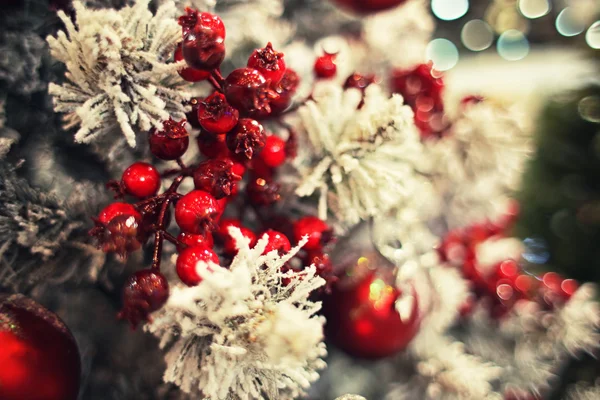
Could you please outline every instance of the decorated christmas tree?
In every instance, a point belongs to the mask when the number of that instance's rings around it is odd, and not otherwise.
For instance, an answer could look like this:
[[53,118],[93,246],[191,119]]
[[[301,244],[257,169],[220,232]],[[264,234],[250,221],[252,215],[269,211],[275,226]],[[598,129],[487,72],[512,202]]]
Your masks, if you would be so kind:
[[[600,393],[595,355],[600,345],[600,313],[596,293],[598,219],[596,190],[600,97],[596,85],[559,97],[537,118],[517,103],[473,93],[456,102],[447,97],[442,65],[430,56],[434,22],[427,3],[420,0],[338,0],[334,2],[262,0],[183,1],[137,0],[42,1],[6,3],[1,17],[0,122],[0,400],[244,399],[593,399]],[[442,20],[440,4],[432,2],[432,11]]]

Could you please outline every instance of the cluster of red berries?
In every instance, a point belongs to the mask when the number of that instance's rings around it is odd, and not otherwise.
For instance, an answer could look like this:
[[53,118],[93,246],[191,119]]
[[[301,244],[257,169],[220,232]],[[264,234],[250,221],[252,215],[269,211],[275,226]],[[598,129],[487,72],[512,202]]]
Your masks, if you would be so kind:
[[420,129],[421,134],[424,139],[431,137],[441,137],[447,129],[449,125],[444,112],[444,107],[442,95],[444,87],[444,84],[441,73],[433,69],[433,63],[419,65],[412,69],[408,70],[397,69],[392,72],[390,85],[393,92],[401,94],[404,98],[405,102],[413,109],[415,125]]
[[[179,20],[183,28],[183,41],[176,50],[175,59],[183,58],[189,66],[181,70],[182,77],[191,81],[206,79],[213,84],[215,91],[204,99],[194,99],[190,123],[200,130],[197,140],[201,154],[206,158],[197,164],[186,166],[181,159],[191,143],[186,121],[164,120],[162,130],[154,129],[149,133],[149,147],[153,156],[161,160],[177,162],[178,168],[166,171],[161,175],[152,164],[135,162],[125,170],[120,181],[111,181],[106,185],[115,191],[117,198],[132,197],[137,200],[133,203],[117,201],[104,208],[94,220],[96,225],[89,233],[98,239],[99,245],[105,252],[114,252],[124,257],[140,248],[153,237],[152,267],[137,272],[128,279],[123,290],[123,308],[119,316],[130,321],[134,327],[163,305],[168,298],[169,286],[160,269],[162,249],[165,240],[175,245],[178,253],[175,270],[182,282],[189,286],[198,285],[202,279],[197,270],[198,263],[203,262],[209,265],[226,266],[237,253],[236,243],[229,233],[229,227],[237,226],[253,246],[261,235],[267,235],[268,243],[265,252],[278,251],[281,255],[291,249],[291,239],[298,243],[305,235],[309,238],[301,257],[304,265],[315,264],[321,276],[332,277],[332,267],[323,247],[332,240],[332,232],[325,222],[309,215],[293,223],[270,226],[276,219],[269,206],[279,199],[279,185],[275,181],[276,169],[296,154],[293,130],[288,141],[266,133],[262,124],[255,119],[278,113],[287,108],[298,82],[297,75],[285,66],[282,54],[274,51],[270,44],[253,52],[248,61],[248,67],[235,70],[224,80],[217,69],[224,57],[225,27],[218,16],[189,9]],[[186,178],[193,179],[194,189],[184,194],[177,192]],[[261,229],[260,236],[242,223],[247,218]],[[162,178],[173,177],[169,187],[159,194]],[[169,232],[172,213],[179,230],[176,234]],[[287,234],[269,228],[289,226]],[[299,263],[290,262],[284,268],[297,268]],[[234,204],[226,212],[236,217],[223,216],[229,204]]]
[[565,279],[553,272],[546,273],[540,277],[530,274],[522,269],[517,260],[509,259],[504,260],[489,268],[483,268],[477,257],[477,246],[487,241],[492,241],[504,238],[515,220],[517,210],[516,205],[511,212],[500,220],[493,222],[489,221],[449,232],[439,247],[438,252],[442,261],[460,269],[463,275],[472,285],[473,295],[460,311],[464,315],[469,315],[476,298],[486,298],[491,300],[491,316],[500,317],[504,315],[520,300],[528,300],[537,302],[544,307],[551,308],[563,303],[568,300],[578,287],[576,281],[569,279]]

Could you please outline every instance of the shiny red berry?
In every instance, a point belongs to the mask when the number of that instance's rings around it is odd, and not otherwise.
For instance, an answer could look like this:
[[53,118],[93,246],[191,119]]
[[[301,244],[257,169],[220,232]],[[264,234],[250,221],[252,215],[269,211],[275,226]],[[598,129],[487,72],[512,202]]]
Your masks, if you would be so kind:
[[155,195],[160,187],[160,175],[155,167],[150,164],[142,162],[136,162],[127,168],[122,175],[121,183],[124,190],[129,194],[136,197],[143,198]]
[[118,216],[131,216],[135,217],[138,221],[141,220],[141,215],[133,205],[127,203],[119,202],[114,202],[105,207],[100,213],[98,217],[98,221],[103,224],[107,224],[111,221]]
[[253,68],[238,68],[230,73],[225,80],[224,88],[224,93],[229,103],[243,114],[248,115],[258,114],[264,116],[270,114],[271,110],[269,102],[274,99],[278,98],[278,94],[274,90],[270,88],[266,79],[259,71]]
[[266,206],[271,205],[280,199],[280,186],[278,183],[262,178],[251,179],[247,184],[246,189],[249,201],[253,204],[259,206]]
[[134,329],[140,322],[150,321],[149,314],[161,308],[166,302],[169,296],[169,286],[167,280],[158,270],[152,269],[144,269],[136,272],[127,279],[123,288],[123,307],[118,316],[121,319],[127,319]]
[[274,168],[278,167],[284,163],[286,158],[286,142],[278,136],[272,135],[271,136],[267,136],[264,148],[262,150],[259,155],[259,156],[268,167]]
[[189,101],[188,105],[192,106],[191,107],[191,111],[187,113],[186,114],[187,121],[188,121],[193,128],[199,129],[201,128],[200,124],[198,120],[198,111],[199,105],[202,100],[202,98],[194,97]]
[[104,252],[114,252],[124,258],[130,253],[135,251],[141,248],[141,236],[140,220],[134,216],[130,215],[120,215],[115,217],[108,223],[103,231],[103,235],[98,235],[100,246]]
[[178,200],[175,209],[175,219],[181,230],[187,233],[198,234],[202,234],[215,228],[219,216],[220,208],[215,198],[210,194],[204,191],[198,190],[193,190]]
[[[202,279],[198,272],[197,267],[199,262],[203,262],[206,263],[211,262],[218,265],[219,261],[218,257],[214,251],[208,247],[203,245],[195,245],[197,246],[188,247],[179,253],[176,263],[176,271],[182,282],[189,286],[194,286],[200,283]],[[211,270],[209,266],[209,271]]]
[[230,152],[227,146],[226,141],[225,135],[214,135],[207,132],[201,132],[197,138],[197,142],[201,153],[209,158],[229,158]]
[[270,41],[265,47],[254,51],[249,58],[247,64],[248,67],[258,70],[266,79],[271,81],[272,84],[277,84],[282,78],[286,69],[283,53],[278,52],[274,50]]
[[186,121],[184,120],[177,122],[170,118],[169,120],[163,122],[163,130],[158,131],[155,127],[149,134],[149,143],[152,154],[158,158],[164,160],[174,160],[182,156],[187,150],[189,143],[189,135],[185,127]]
[[207,13],[200,13],[187,7],[186,12],[187,14],[179,18],[179,23],[182,27],[184,39],[182,46],[182,50],[183,56],[189,66],[196,69],[205,70],[209,70],[217,68],[222,62],[225,56],[225,48],[224,44],[225,34],[225,28],[221,20],[218,16]]
[[200,102],[198,109],[198,119],[200,126],[210,133],[217,134],[223,134],[228,132],[236,126],[239,118],[239,112],[228,104],[224,95],[218,92],[214,92],[204,100]]
[[206,12],[202,12],[186,7],[186,15],[179,17],[178,22],[182,27],[183,35],[186,35],[188,32],[201,29],[207,29],[215,32],[216,34],[224,39],[226,35],[225,25],[219,16]]
[[226,254],[231,255],[235,255],[237,252],[236,242],[230,234],[228,229],[233,226],[239,228],[243,236],[250,240],[250,246],[253,247],[256,243],[256,236],[253,231],[247,228],[242,226],[240,221],[236,219],[224,219],[219,225],[218,236],[220,240],[223,245],[223,249]]
[[332,239],[332,230],[325,222],[318,218],[313,216],[306,216],[298,220],[294,225],[294,236],[297,243],[305,236],[308,236],[308,242],[302,247],[306,250],[319,250]]
[[242,176],[236,175],[233,171],[233,162],[225,159],[213,159],[201,162],[194,172],[193,176],[195,188],[210,193],[216,200],[231,195],[236,182],[240,180]]
[[344,87],[345,89],[350,88],[355,88],[364,91],[366,87],[375,82],[375,77],[372,75],[363,75],[356,73],[354,73],[348,77],[345,82]]
[[[189,67],[185,67],[177,71],[179,74],[185,81],[192,82],[196,82],[205,80],[209,78],[211,74],[210,71],[196,69]],[[184,60],[181,42],[177,47],[174,54],[174,61],[176,62]]]
[[335,62],[336,54],[325,53],[325,54],[317,58],[314,65],[314,69],[315,75],[319,78],[331,78],[336,75],[337,70],[337,66]]
[[291,245],[289,240],[283,233],[270,229],[261,234],[261,238],[265,235],[267,235],[268,242],[263,254],[267,254],[270,252],[275,250],[282,254],[289,252],[291,249]]
[[272,111],[271,114],[276,115],[280,114],[289,107],[295,94],[300,82],[300,79],[297,73],[293,69],[287,68],[282,78],[278,84],[273,87],[279,96],[278,98],[272,99],[269,102]]
[[229,150],[235,155],[244,157],[249,160],[253,158],[254,154],[261,149],[262,149],[265,144],[266,138],[263,126],[256,120],[245,118],[241,118],[235,128],[235,129],[228,133],[226,139]]
[[[213,236],[211,232],[206,232],[202,235],[198,234],[192,234],[184,232],[181,232],[177,238],[180,242],[188,247],[199,245],[203,245],[210,248],[213,248],[214,244]],[[181,246],[177,249],[180,251],[187,247],[183,246]]]

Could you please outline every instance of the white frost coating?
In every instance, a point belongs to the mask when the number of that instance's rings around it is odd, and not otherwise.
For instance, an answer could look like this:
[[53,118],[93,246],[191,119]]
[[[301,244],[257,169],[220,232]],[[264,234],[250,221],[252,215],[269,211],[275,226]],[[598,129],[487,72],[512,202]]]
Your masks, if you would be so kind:
[[322,333],[324,318],[316,315],[322,304],[308,299],[311,292],[324,284],[324,280],[315,274],[315,266],[310,266],[299,272],[281,272],[281,268],[306,243],[306,239],[282,258],[275,251],[261,256],[268,242],[265,235],[252,250],[238,228],[230,228],[230,233],[235,239],[239,251],[229,269],[203,263],[198,264],[198,273],[204,280],[196,287],[174,287],[166,305],[153,316],[153,322],[145,327],[161,339],[160,346],[166,350],[167,369],[164,376],[165,381],[173,382],[186,392],[198,392],[211,399],[292,399],[302,395],[309,385],[319,377],[317,370],[324,368],[326,351]]
[[525,163],[532,150],[532,140],[526,123],[526,116],[519,107],[506,108],[487,100],[477,104],[470,104],[453,123],[452,129],[449,135],[436,142],[428,143],[428,148],[437,168],[434,180],[438,189],[447,201],[447,208],[443,212],[451,229],[468,225],[475,222],[493,218],[506,211],[506,197],[510,197],[519,186]]
[[65,25],[65,31],[59,31],[56,37],[47,37],[52,56],[66,65],[66,82],[60,85],[51,83],[48,92],[54,96],[54,110],[65,114],[65,128],[79,127],[75,137],[78,142],[89,143],[98,136],[119,128],[132,148],[136,143],[136,132],[150,130],[153,126],[162,129],[162,121],[172,117],[178,119],[185,117],[183,103],[190,97],[182,88],[188,84],[179,77],[177,69],[184,67],[184,62],[170,63],[176,45],[181,39],[181,29],[176,20],[178,12],[172,1],[162,5],[153,16],[148,9],[149,0],[137,0],[135,5],[118,10],[108,9],[90,10],[77,1],[72,4],[76,14],[75,24],[62,10],[57,13]]
[[320,191],[319,217],[326,220],[327,211],[332,212],[338,220],[350,226],[371,216],[380,215],[391,207],[400,205],[416,191],[418,174],[416,169],[423,156],[422,146],[414,124],[412,110],[403,104],[403,99],[400,95],[387,96],[379,86],[374,84],[367,87],[363,107],[357,109],[362,97],[358,89],[343,90],[340,86],[332,83],[322,82],[316,86],[312,100],[298,110],[301,121],[301,125],[309,145],[298,147],[302,150],[296,160],[301,176],[301,182],[295,193],[300,196],[308,196]]
[[584,382],[581,382],[571,386],[567,392],[566,396],[566,400],[595,400],[600,399],[600,379],[596,379],[593,386]]

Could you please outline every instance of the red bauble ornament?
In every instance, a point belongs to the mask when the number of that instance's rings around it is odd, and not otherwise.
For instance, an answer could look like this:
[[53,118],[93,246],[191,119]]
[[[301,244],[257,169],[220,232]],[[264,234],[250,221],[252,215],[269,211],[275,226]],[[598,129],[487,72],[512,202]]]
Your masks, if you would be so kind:
[[149,314],[161,308],[166,302],[169,296],[169,286],[166,278],[156,269],[145,269],[136,272],[127,279],[123,288],[123,309],[118,313],[118,318],[128,320],[134,330],[140,322],[144,322],[150,320]]
[[197,266],[198,262],[211,262],[218,265],[219,261],[218,257],[212,249],[203,245],[198,245],[190,247],[183,250],[179,255],[176,262],[176,271],[182,282],[189,286],[194,286],[200,283],[202,279],[197,272]]
[[244,118],[239,120],[239,122],[235,129],[228,133],[226,137],[227,146],[232,153],[236,156],[243,157],[249,160],[253,157],[256,152],[264,147],[266,140],[263,126],[257,121],[252,119]]
[[163,122],[163,130],[160,131],[155,128],[149,133],[149,142],[151,153],[158,158],[164,160],[175,160],[182,156],[186,151],[189,145],[189,135],[185,127],[186,120],[184,120],[177,122],[170,118],[169,120]]
[[193,190],[178,200],[175,209],[175,219],[181,230],[187,233],[198,234],[203,234],[207,231],[213,230],[216,226],[220,212],[220,208],[215,198],[210,194],[204,191],[198,190]]
[[143,198],[155,195],[160,187],[160,175],[155,167],[150,164],[142,162],[136,162],[127,168],[124,172],[121,180],[122,186],[126,193],[139,198]]
[[269,42],[266,47],[254,51],[249,58],[247,64],[248,67],[258,70],[266,79],[271,81],[271,84],[277,84],[282,78],[286,69],[285,61],[283,60],[284,54],[274,50],[271,43]]
[[215,92],[199,103],[198,112],[198,121],[202,128],[211,133],[216,134],[223,134],[228,132],[236,126],[239,118],[239,112],[228,104],[223,94]]
[[294,225],[294,236],[297,243],[305,236],[308,236],[308,242],[302,247],[306,250],[319,250],[332,239],[332,230],[325,222],[318,218],[313,216],[306,216],[298,220]]
[[272,135],[266,137],[266,139],[264,147],[260,153],[259,156],[262,160],[266,166],[273,168],[278,167],[284,163],[286,158],[286,142],[278,136]]
[[196,169],[193,175],[195,188],[209,193],[217,200],[232,194],[236,182],[240,180],[242,176],[236,175],[233,171],[233,161],[225,159],[213,159],[202,162]]
[[326,53],[316,59],[314,66],[314,70],[315,74],[318,78],[325,78],[325,79],[334,77],[337,71],[337,67],[335,63],[336,54]]
[[342,8],[357,14],[370,14],[389,9],[403,4],[406,0],[334,0],[335,3]]
[[275,250],[281,255],[282,255],[290,251],[291,247],[291,244],[289,240],[283,233],[277,231],[270,229],[266,231],[261,236],[267,235],[268,242],[263,253],[263,255]]
[[[196,69],[190,67],[186,67],[178,70],[179,75],[185,80],[189,82],[196,82],[208,79],[211,74],[209,71]],[[180,43],[177,47],[174,54],[174,61],[178,62],[184,60],[182,49],[182,44]]]
[[34,301],[21,295],[0,295],[0,399],[5,400],[76,400],[78,396],[81,370],[80,356],[76,342],[68,329],[58,316]]

